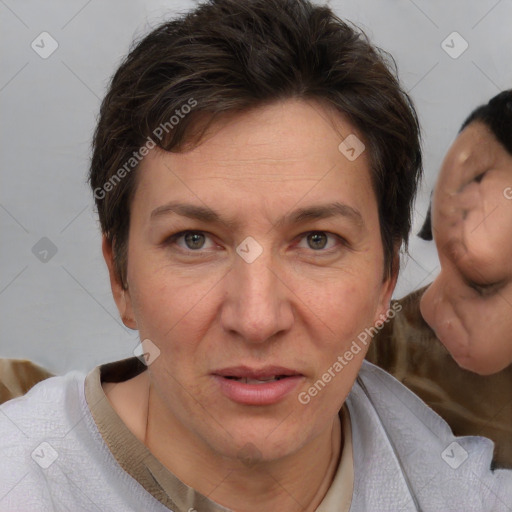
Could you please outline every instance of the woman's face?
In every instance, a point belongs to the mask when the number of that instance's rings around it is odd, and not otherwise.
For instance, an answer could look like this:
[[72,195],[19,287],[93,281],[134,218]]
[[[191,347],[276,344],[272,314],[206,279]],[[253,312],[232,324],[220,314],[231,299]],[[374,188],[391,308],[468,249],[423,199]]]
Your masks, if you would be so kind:
[[445,158],[433,197],[432,226],[442,271],[422,297],[421,304],[422,315],[461,367],[483,374],[498,372],[512,363],[512,157],[494,137],[485,124],[474,122],[464,129],[454,142]]
[[[325,108],[317,104],[290,100],[224,119],[197,148],[183,154],[154,151],[143,161],[131,210],[127,272],[128,290],[118,304],[122,316],[161,352],[148,368],[157,397],[154,405],[168,427],[193,437],[196,446],[230,458],[257,452],[259,458],[273,460],[294,452],[331,427],[356,377],[366,351],[365,345],[306,405],[298,399],[347,351],[360,332],[386,314],[395,279],[384,280],[383,255],[376,199],[371,185],[368,160],[365,151],[352,162],[337,149],[341,141]],[[332,114],[344,138],[356,130],[337,114]]]

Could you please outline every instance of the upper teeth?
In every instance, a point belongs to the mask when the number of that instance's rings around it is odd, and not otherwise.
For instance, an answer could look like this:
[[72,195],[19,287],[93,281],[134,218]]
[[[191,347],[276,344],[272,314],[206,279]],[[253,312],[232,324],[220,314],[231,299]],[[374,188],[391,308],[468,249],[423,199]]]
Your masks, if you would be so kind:
[[271,377],[263,379],[252,379],[246,378],[242,379],[245,383],[250,384],[258,384],[273,381],[277,380],[277,377],[275,376],[273,377]]
[[278,380],[279,378],[278,376],[275,376],[266,378],[259,379],[255,379],[244,377],[234,377],[234,379],[240,382],[247,384],[260,384],[264,383]]

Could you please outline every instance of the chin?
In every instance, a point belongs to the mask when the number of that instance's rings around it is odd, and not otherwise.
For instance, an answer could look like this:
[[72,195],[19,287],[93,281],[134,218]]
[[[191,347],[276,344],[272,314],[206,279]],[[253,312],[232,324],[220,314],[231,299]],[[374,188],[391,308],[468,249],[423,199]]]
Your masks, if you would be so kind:
[[500,364],[496,361],[490,361],[472,354],[458,357],[453,356],[458,365],[463,369],[467,370],[482,376],[488,376],[499,372],[508,366],[508,364]]
[[258,428],[257,422],[253,422],[253,426],[249,431],[239,430],[237,434],[232,433],[231,441],[229,445],[217,446],[217,450],[224,456],[241,461],[246,466],[252,466],[263,463],[270,463],[286,457],[296,452],[306,440],[299,439],[298,433],[289,433],[286,435],[277,435],[278,427],[272,431],[266,428]]

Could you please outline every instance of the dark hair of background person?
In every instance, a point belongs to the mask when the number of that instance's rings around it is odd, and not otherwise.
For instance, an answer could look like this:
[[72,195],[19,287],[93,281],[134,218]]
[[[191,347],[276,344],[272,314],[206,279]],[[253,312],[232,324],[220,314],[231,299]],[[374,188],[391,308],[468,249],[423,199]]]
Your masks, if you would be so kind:
[[[159,26],[134,45],[114,75],[102,104],[93,140],[89,181],[93,191],[102,187],[152,135],[154,129],[166,121],[192,97],[198,105],[160,140],[155,140],[159,148],[168,151],[180,151],[193,140],[200,142],[196,128],[203,126],[202,134],[219,114],[240,112],[285,99],[318,100],[342,113],[362,133],[369,158],[373,186],[377,198],[385,260],[385,274],[389,275],[397,262],[393,255],[402,242],[407,246],[413,202],[422,170],[419,123],[411,100],[398,83],[395,61],[385,52],[372,46],[364,33],[339,19],[329,7],[316,5],[306,0],[209,0],[192,11]],[[113,246],[115,266],[122,284],[126,287],[127,243],[131,202],[136,186],[136,167],[102,198],[95,197],[102,231]]]
[[[460,133],[470,124],[474,122],[480,122],[485,124],[490,130],[499,143],[505,148],[508,153],[512,155],[512,89],[501,92],[494,97],[487,103],[476,108],[467,118],[462,125],[458,133]],[[428,241],[433,239],[431,220],[431,205],[429,205],[426,219],[418,235],[421,238]]]

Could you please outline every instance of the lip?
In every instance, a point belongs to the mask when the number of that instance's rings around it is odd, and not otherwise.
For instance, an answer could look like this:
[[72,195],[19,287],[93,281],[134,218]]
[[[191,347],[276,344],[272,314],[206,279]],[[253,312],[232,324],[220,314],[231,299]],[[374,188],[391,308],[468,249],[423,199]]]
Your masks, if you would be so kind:
[[[240,366],[221,369],[211,373],[213,377],[219,386],[221,392],[228,398],[237,403],[245,405],[271,405],[277,403],[282,400],[294,390],[305,377],[300,372],[287,368],[276,366],[269,366],[262,368],[252,368],[244,366]],[[273,377],[280,377],[280,379],[261,383],[248,383],[238,379],[261,380],[271,379]]]

